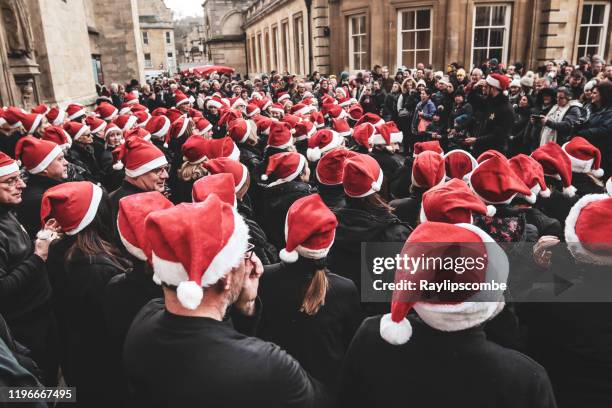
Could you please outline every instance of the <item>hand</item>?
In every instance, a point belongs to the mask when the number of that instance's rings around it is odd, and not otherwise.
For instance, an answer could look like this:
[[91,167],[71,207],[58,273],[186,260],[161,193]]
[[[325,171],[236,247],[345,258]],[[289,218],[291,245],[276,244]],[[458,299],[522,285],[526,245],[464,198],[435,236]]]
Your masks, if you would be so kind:
[[533,117],[531,117],[530,120],[529,120],[531,124],[535,124],[535,118]]
[[469,146],[474,145],[477,140],[477,138],[473,137],[469,137],[464,139],[463,143]]
[[485,79],[482,79],[477,82],[476,86],[483,87],[481,86],[487,85],[487,83]]
[[435,139],[440,139],[441,137],[438,133],[434,132],[431,135],[432,138]]
[[534,246],[533,249],[533,254],[534,262],[539,266],[547,269],[550,265],[552,254],[552,252],[546,249],[557,245],[560,241],[558,237],[554,236],[542,236]]
[[423,112],[418,112],[418,116],[421,117],[423,116]]
[[264,271],[262,262],[254,252],[249,259],[245,261],[245,277],[241,293],[235,303],[235,307],[244,315],[251,316],[255,313],[255,301],[257,296],[259,280]]
[[58,222],[54,219],[49,219],[41,231],[38,232],[37,237],[35,244],[34,253],[40,257],[44,261],[46,261],[48,257],[48,253],[50,244],[55,240],[61,237],[61,228]]
[[541,116],[540,118],[539,116],[539,120],[542,126],[545,126],[547,120],[545,116]]

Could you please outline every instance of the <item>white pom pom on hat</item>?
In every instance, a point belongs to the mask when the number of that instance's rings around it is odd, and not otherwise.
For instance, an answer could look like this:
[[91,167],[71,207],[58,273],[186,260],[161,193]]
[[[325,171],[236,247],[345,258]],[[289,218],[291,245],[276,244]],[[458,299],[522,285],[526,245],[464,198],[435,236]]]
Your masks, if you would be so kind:
[[609,177],[606,183],[606,190],[608,194],[612,196],[612,177]]
[[600,178],[604,176],[604,172],[603,169],[599,168],[598,169],[592,170],[591,173],[594,176],[598,178]]
[[312,162],[320,160],[321,156],[321,149],[318,147],[313,147],[315,148],[311,148],[307,149],[307,156],[308,160]]
[[122,162],[123,161],[118,161],[112,166],[114,170],[121,170],[125,167],[124,166]]
[[380,191],[380,185],[376,182],[372,182],[371,187],[372,190],[376,192]]
[[546,198],[550,197],[551,195],[551,190],[548,188],[544,189],[546,190],[541,190],[539,193],[540,196]]
[[492,205],[487,205],[487,211],[486,215],[490,217],[493,217],[496,213],[496,207]]
[[382,338],[389,343],[393,345],[402,345],[408,342],[412,335],[412,327],[408,319],[404,318],[398,323],[394,322],[391,317],[391,313],[387,313],[381,318],[379,330]]
[[182,306],[186,308],[191,310],[195,310],[199,305],[203,297],[203,288],[193,281],[184,281],[179,283],[176,291],[178,299]]
[[563,195],[570,198],[575,196],[577,189],[572,185],[563,188]]
[[264,174],[262,174],[260,178],[261,178],[262,181],[267,181],[268,179],[268,175]]
[[286,263],[294,263],[298,261],[299,256],[298,252],[294,250],[292,251],[287,251],[286,249],[282,249],[279,254],[279,256],[280,260]]

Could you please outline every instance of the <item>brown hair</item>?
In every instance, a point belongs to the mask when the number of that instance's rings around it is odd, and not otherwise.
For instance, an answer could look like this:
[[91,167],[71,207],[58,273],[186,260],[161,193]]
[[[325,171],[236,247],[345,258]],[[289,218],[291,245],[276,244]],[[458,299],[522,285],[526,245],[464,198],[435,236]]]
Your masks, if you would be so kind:
[[319,310],[325,303],[325,299],[329,285],[329,281],[327,275],[327,268],[321,268],[316,270],[305,292],[300,311],[305,313],[310,316],[317,314]]
[[184,181],[188,182],[197,180],[203,177],[208,174],[208,171],[202,166],[202,162],[194,164],[189,162],[184,162],[181,167],[178,171],[178,176]]

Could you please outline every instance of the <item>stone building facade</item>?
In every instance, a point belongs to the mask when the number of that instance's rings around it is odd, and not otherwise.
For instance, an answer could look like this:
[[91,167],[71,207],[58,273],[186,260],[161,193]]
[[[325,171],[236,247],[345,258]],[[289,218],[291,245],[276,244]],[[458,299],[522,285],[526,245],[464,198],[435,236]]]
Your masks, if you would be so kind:
[[207,59],[211,64],[218,65],[226,65],[235,68],[237,73],[245,74],[247,71],[246,62],[245,39],[243,28],[244,20],[244,12],[251,2],[250,0],[204,0],[202,4],[203,9],[205,54],[207,54]]
[[202,65],[208,62],[204,48],[204,28],[202,24],[191,24],[188,31],[180,39],[182,46],[182,53],[180,53],[178,57],[181,64],[197,66],[198,65]]
[[330,48],[328,20],[328,0],[257,0],[246,10],[246,20],[245,27],[249,74],[256,75],[274,70],[281,72],[288,72],[305,75],[314,71],[328,73],[330,66]]
[[458,62],[467,67],[478,65],[485,59],[495,57],[504,62],[520,61],[531,67],[537,67],[547,60],[566,60],[574,64],[582,55],[599,55],[609,60],[612,32],[610,25],[611,0],[303,0],[256,0],[247,11],[245,27],[249,72],[256,74],[277,70],[305,74],[316,70],[324,73],[353,72],[371,68],[374,64],[386,65],[393,69],[403,66],[413,68],[420,62],[440,70],[452,62]]
[[138,0],[138,7],[140,30],[140,39],[142,43],[143,57],[145,74],[148,72],[167,71],[173,75],[177,70],[177,60],[172,15],[172,11],[164,4],[163,0]]

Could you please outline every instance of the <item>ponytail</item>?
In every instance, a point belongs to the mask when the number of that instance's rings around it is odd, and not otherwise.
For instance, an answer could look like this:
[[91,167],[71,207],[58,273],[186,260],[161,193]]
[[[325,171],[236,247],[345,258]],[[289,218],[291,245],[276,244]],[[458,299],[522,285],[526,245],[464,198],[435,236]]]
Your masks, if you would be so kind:
[[329,285],[328,278],[326,274],[327,271],[324,267],[316,270],[307,288],[300,308],[300,312],[303,312],[310,316],[317,314],[319,310],[325,303],[325,299]]

